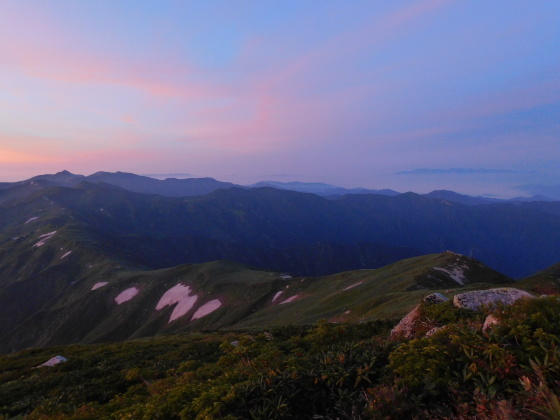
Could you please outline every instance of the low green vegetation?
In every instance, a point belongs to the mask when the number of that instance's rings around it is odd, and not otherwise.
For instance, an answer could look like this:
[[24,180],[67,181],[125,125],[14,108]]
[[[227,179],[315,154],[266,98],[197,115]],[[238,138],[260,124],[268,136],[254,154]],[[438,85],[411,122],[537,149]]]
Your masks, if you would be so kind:
[[[432,336],[393,342],[387,338],[394,322],[380,321],[366,323],[334,324],[323,321],[311,326],[289,326],[255,330],[197,333],[158,337],[122,343],[35,349],[0,357],[0,413],[4,418],[63,419],[133,418],[138,419],[269,419],[322,418],[326,419],[393,418],[470,418],[491,419],[560,418],[560,301],[554,297],[520,301],[511,306],[488,309],[479,314],[456,309],[447,303],[421,306],[421,317],[443,327]],[[52,367],[33,368],[59,353],[69,361]],[[501,321],[491,329],[482,333],[483,318],[490,312]]]

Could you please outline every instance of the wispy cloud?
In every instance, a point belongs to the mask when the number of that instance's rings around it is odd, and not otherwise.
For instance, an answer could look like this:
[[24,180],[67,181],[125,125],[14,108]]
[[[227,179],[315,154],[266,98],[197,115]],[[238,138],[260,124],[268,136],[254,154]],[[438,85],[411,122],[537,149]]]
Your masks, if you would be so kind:
[[552,185],[529,184],[527,185],[521,185],[514,188],[518,190],[527,193],[531,195],[540,195],[552,198],[560,201],[560,184]]
[[194,176],[193,174],[189,173],[167,173],[165,174],[140,174],[143,176],[159,179],[174,178],[189,178]]
[[522,171],[502,169],[493,169],[471,168],[447,168],[443,169],[441,168],[431,169],[422,168],[413,170],[396,172],[395,175],[461,175],[484,174],[514,174],[529,173],[526,171]]

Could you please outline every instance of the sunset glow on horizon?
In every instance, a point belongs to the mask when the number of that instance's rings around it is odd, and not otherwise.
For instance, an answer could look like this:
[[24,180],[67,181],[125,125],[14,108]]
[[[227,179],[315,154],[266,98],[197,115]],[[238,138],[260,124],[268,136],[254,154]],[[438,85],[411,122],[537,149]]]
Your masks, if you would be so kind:
[[146,173],[185,173],[245,184],[262,180],[324,182],[347,187],[392,188],[401,191],[429,192],[434,189],[450,189],[469,194],[522,195],[515,187],[525,184],[560,185],[560,2],[458,2],[439,0],[346,3],[317,1],[247,2],[121,1],[76,2],[68,0],[6,0],[0,4],[0,182],[21,180],[35,175],[65,170],[86,175],[99,171]]

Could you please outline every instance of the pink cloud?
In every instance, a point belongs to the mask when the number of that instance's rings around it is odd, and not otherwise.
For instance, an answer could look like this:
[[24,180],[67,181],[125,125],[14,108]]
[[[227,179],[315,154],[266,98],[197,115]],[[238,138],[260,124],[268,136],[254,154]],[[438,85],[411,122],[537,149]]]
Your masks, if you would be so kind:
[[[386,17],[374,17],[374,22],[338,35],[314,51],[284,62],[275,63],[273,72],[248,69],[241,56],[237,62],[238,70],[249,70],[232,82],[217,82],[187,62],[168,57],[162,60],[146,57],[140,60],[132,60],[110,54],[78,49],[59,28],[56,22],[35,10],[31,15],[31,23],[45,38],[40,44],[35,36],[17,31],[17,36],[0,43],[3,54],[3,61],[32,77],[50,79],[58,82],[78,84],[120,85],[133,88],[163,99],[161,106],[192,108],[187,112],[183,128],[180,123],[164,126],[161,135],[182,138],[190,142],[210,147],[250,153],[293,146],[299,142],[320,141],[355,116],[341,114],[340,109],[349,108],[365,96],[364,88],[359,87],[342,89],[329,95],[328,100],[308,94],[316,82],[318,76],[336,59],[332,52],[361,48],[373,41],[382,43],[388,35],[448,2],[431,0],[399,9]],[[124,118],[115,115],[115,119],[130,127],[143,120],[142,114],[128,114]],[[118,132],[104,133],[97,127],[90,135],[93,141],[96,136],[109,135],[118,139],[124,137]],[[197,102],[209,103],[212,99],[229,101],[229,105],[198,105]],[[136,131],[128,131],[130,145],[142,139]],[[81,132],[78,138],[85,138]],[[249,39],[248,44],[256,42]]]
[[[373,24],[351,30],[333,38],[315,50],[295,58],[265,74],[250,75],[253,84],[246,81],[243,86],[251,86],[242,99],[220,109],[206,109],[197,114],[197,119],[208,122],[202,124],[193,131],[193,135],[208,139],[217,139],[220,147],[241,148],[248,150],[257,150],[273,148],[294,147],[294,142],[322,141],[357,117],[350,112],[346,113],[342,110],[350,109],[369,95],[376,94],[380,95],[387,94],[392,87],[378,83],[371,83],[375,78],[375,72],[368,74],[367,87],[362,84],[352,87],[341,88],[337,91],[329,92],[328,99],[310,93],[319,79],[323,85],[325,81],[322,75],[340,56],[332,53],[343,51],[343,55],[349,51],[363,48],[372,41],[382,43],[387,42],[387,37],[428,13],[448,4],[448,0],[435,0],[415,4],[398,10],[384,18],[376,20]],[[240,105],[246,109],[244,118],[231,118]],[[382,116],[376,117],[375,110],[370,110],[369,120],[373,123],[377,117],[382,122]],[[379,73],[389,72],[390,68],[380,68]],[[219,121],[219,126],[215,126],[215,121]]]
[[[199,78],[205,72],[173,54],[163,54],[156,50],[148,52],[140,58],[135,59],[112,52],[110,46],[101,51],[88,48],[87,43],[79,43],[80,34],[70,34],[61,29],[64,25],[54,20],[38,8],[29,9],[22,5],[11,7],[12,19],[0,29],[0,49],[2,53],[0,63],[7,68],[16,69],[31,77],[48,79],[64,83],[114,85],[125,86],[140,90],[154,96],[169,97],[180,97],[184,99],[198,99],[221,95],[224,87],[219,87],[212,83],[202,83],[198,80],[192,80],[191,74]],[[25,28],[33,28],[33,31],[23,31],[22,26],[25,21]]]
[[85,147],[80,145],[88,135],[83,138],[77,137],[73,140],[76,145],[73,149],[70,149],[57,139],[41,137],[18,135],[0,135],[0,181],[4,179],[13,179],[14,175],[20,173],[27,177],[41,173],[50,173],[65,169],[78,173],[95,172],[101,170],[109,170],[114,171],[132,169],[142,172],[142,167],[155,161],[164,160],[173,154],[173,150],[168,151],[154,146],[138,146],[136,137],[130,137],[126,134],[111,137],[112,146],[108,147],[104,144],[96,144]]
[[49,161],[48,157],[38,153],[29,153],[18,151],[19,150],[0,149],[0,164],[5,165],[11,165],[33,163],[45,162]]
[[[287,157],[287,152],[314,149],[366,156],[373,150],[380,156],[400,156],[398,148],[416,144],[421,140],[459,131],[469,126],[469,120],[552,100],[557,82],[507,93],[494,92],[483,97],[472,94],[463,102],[444,108],[432,104],[402,111],[408,106],[406,88],[397,85],[391,74],[405,65],[415,66],[414,57],[377,64],[366,70],[353,69],[352,62],[362,52],[373,57],[396,41],[424,28],[431,20],[441,17],[439,12],[456,3],[446,0],[427,0],[393,8],[388,13],[363,17],[360,24],[322,39],[320,43],[300,45],[299,32],[295,31],[287,43],[281,40],[282,54],[276,57],[274,48],[280,46],[274,36],[250,38],[230,67],[220,72],[204,71],[173,52],[166,55],[151,48],[141,55],[119,55],[110,48],[106,50],[89,48],[83,35],[64,32],[65,26],[31,9],[26,11],[31,17],[24,26],[36,28],[33,34],[18,27],[17,19],[0,31],[0,64],[25,76],[48,81],[56,99],[49,110],[36,110],[38,119],[22,108],[22,131],[49,133],[50,139],[37,137],[33,145],[38,152],[28,152],[30,148],[16,148],[17,140],[0,141],[0,162],[33,162],[34,153],[45,159],[45,163],[79,171],[116,170],[160,171],[147,169],[157,161],[169,163],[181,171],[192,167],[203,168],[201,161],[226,162],[226,156],[253,158],[270,152]],[[99,92],[98,96],[78,97],[84,86]],[[254,50],[262,51],[269,48],[271,53],[256,60]],[[2,160],[2,144],[13,153]],[[128,99],[114,106],[119,94]],[[419,64],[428,68],[433,64],[422,59]]]

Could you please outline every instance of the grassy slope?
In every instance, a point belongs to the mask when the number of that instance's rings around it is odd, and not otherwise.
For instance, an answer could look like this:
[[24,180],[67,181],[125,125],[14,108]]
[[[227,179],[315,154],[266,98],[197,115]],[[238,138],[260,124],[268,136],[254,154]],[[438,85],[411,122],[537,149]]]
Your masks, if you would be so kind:
[[[513,281],[474,261],[453,253],[446,252],[407,259],[376,270],[357,270],[319,278],[312,278],[296,281],[288,289],[284,289],[283,299],[296,294],[300,296],[296,301],[282,305],[275,305],[258,312],[237,326],[257,326],[313,323],[323,318],[333,321],[345,321],[354,322],[396,318],[402,316],[415,306],[421,297],[437,291],[450,296],[466,290],[489,288],[499,284],[507,284]],[[440,273],[432,268],[452,266],[457,263],[468,265],[471,270],[465,270],[465,286],[461,286],[444,276],[438,279]],[[429,283],[433,288],[421,286]]]
[[560,263],[554,265],[531,276],[518,282],[518,287],[522,288],[535,294],[556,294],[560,293]]
[[[53,284],[53,273],[60,273],[57,289],[51,291],[51,298],[9,331],[5,331],[2,340],[4,352],[27,347],[84,342],[117,341],[163,333],[294,324],[310,324],[324,318],[334,322],[348,321],[357,322],[400,317],[412,308],[421,296],[437,291],[455,293],[466,289],[490,287],[491,284],[512,282],[507,278],[473,260],[449,252],[424,256],[401,261],[380,269],[351,271],[323,277],[287,278],[280,273],[252,269],[236,263],[222,261],[200,264],[193,264],[153,271],[118,265],[107,260],[89,264],[92,254],[82,247],[63,260],[56,254],[39,274],[36,282]],[[175,306],[169,306],[157,311],[155,307],[164,293],[179,283],[189,286],[198,297],[197,302],[187,314],[172,322],[167,322]],[[477,284],[462,287],[433,267],[452,267],[462,264],[466,282]],[[201,305],[218,298],[223,306],[201,319],[191,321],[192,315]],[[132,287],[139,289],[138,296],[118,306],[114,300],[121,292]],[[75,276],[70,283],[62,274],[74,266]],[[49,240],[58,245],[66,236],[58,235]],[[105,286],[92,291],[93,284],[101,281],[109,283]],[[297,295],[297,299],[291,303],[281,304],[285,299]],[[284,292],[274,303],[273,297],[279,290]],[[15,284],[25,284],[31,280],[25,280]]]

